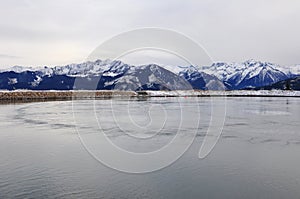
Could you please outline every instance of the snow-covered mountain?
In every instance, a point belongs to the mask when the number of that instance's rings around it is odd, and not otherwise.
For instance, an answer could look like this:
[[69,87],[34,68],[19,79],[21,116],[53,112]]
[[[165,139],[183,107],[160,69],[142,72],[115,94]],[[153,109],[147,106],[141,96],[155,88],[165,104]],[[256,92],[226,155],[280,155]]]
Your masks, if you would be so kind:
[[42,76],[63,75],[65,75],[75,77],[83,77],[91,75],[95,76],[103,74],[106,71],[113,71],[120,70],[124,71],[128,69],[129,65],[125,64],[118,60],[113,60],[106,59],[108,60],[97,60],[93,62],[92,61],[88,61],[83,63],[77,64],[71,64],[63,66],[56,66],[52,68],[47,66],[34,68],[32,67],[14,66],[10,68],[0,70],[0,72],[5,72],[10,71],[18,73],[29,71],[33,71],[37,73]]
[[187,68],[182,68],[182,70],[178,73],[180,77],[181,77],[189,82],[192,87],[195,88],[202,90],[225,90],[226,88],[222,81],[219,80],[216,76],[207,74],[207,73],[199,71],[199,69],[193,66],[191,66]]
[[163,67],[153,64],[137,66],[129,65],[117,60],[97,60],[93,62],[86,62],[79,64],[72,64],[64,66],[59,66],[51,68],[47,67],[36,68],[22,67],[17,66],[0,72],[0,89],[6,89],[10,90],[17,89],[47,90],[51,89],[62,90],[70,90],[74,88],[74,82],[75,84],[75,89],[104,89],[108,90],[112,89],[125,90],[176,90],[199,89],[203,90],[212,89],[219,89],[222,84],[215,76],[209,75],[199,71],[194,66],[186,67]]
[[263,62],[252,60],[241,63],[226,63],[222,62],[214,63],[212,66],[204,67],[204,72],[215,75],[230,89],[239,89],[252,88],[264,86],[272,84],[292,77],[294,73],[290,71],[288,73],[288,67],[284,68],[278,65],[267,62]]
[[296,65],[292,67],[284,67],[270,63],[251,60],[241,63],[232,63],[218,62],[208,66],[202,67],[201,72],[197,66],[161,66],[154,64],[135,66],[124,63],[118,60],[97,60],[95,61],[90,61],[78,64],[71,64],[63,66],[34,68],[17,66],[0,71],[0,89],[12,90],[17,89],[46,90],[52,89],[55,90],[69,90],[74,89],[74,82],[80,82],[80,85],[76,85],[75,89],[104,89],[108,90],[112,89],[127,90],[184,90],[188,89],[213,90],[222,90],[226,89],[233,90],[237,89],[256,88],[274,84],[274,83],[294,77],[300,73],[300,65]]
[[182,78],[176,74],[157,65],[153,64],[148,64],[150,65],[146,65],[131,67],[123,75],[118,78],[114,79],[110,81],[105,81],[105,87],[112,85],[114,89],[121,90],[188,90],[193,89],[189,82]]

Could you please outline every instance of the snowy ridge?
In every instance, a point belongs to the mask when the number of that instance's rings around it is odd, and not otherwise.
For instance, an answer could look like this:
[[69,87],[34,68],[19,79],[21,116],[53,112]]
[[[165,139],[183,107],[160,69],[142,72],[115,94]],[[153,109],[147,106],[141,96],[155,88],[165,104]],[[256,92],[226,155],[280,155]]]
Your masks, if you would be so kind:
[[53,74],[60,75],[64,75],[76,77],[84,77],[92,75],[95,76],[104,74],[107,76],[111,76],[109,75],[115,76],[119,73],[121,73],[129,68],[129,65],[125,64],[118,60],[114,61],[108,59],[103,61],[101,60],[97,60],[93,62],[90,61],[79,64],[72,64],[64,66],[57,66],[52,69],[53,70]]
[[155,64],[150,64],[148,65],[143,65],[134,67],[130,67],[122,76],[117,79],[110,82],[106,82],[106,85],[110,84],[114,85],[114,89],[127,90],[142,90],[159,90],[166,89],[170,90],[185,89],[193,89],[190,85],[186,80],[181,78],[176,74],[161,67]]
[[125,64],[118,60],[114,61],[107,59],[108,60],[103,60],[89,61],[78,64],[75,64],[75,63],[63,66],[47,67],[48,66],[40,67],[31,67],[15,66],[5,69],[0,70],[0,72],[5,72],[10,71],[18,73],[29,71],[36,72],[43,76],[62,75],[72,76],[77,77],[84,77],[90,75],[99,75],[107,71],[117,70],[118,67],[121,66],[118,70],[120,70],[120,68],[126,68],[130,66],[126,64]]
[[[97,89],[98,90],[112,90],[116,89],[123,90],[164,90],[193,89],[193,88],[206,90],[210,88],[219,88],[214,83],[223,84],[216,77],[200,72],[193,66],[185,67],[172,67],[168,66],[164,68],[158,65],[154,64],[135,66],[126,64],[118,60],[97,60],[93,62],[90,61],[79,64],[72,64],[64,66],[57,66],[52,68],[46,67],[35,68],[23,67],[13,67],[0,73],[0,89],[14,90],[18,89],[47,90]],[[78,82],[82,85],[73,85]]]
[[204,72],[209,74],[213,74],[225,83],[229,88],[234,89],[252,88],[259,87],[272,84],[292,77],[298,73],[293,73],[299,71],[294,69],[295,70],[287,70],[293,67],[282,67],[276,64],[271,63],[267,62],[262,62],[253,60],[249,60],[242,63],[226,63],[222,62],[214,63],[212,66],[204,67]]
[[[47,66],[41,67],[31,67],[15,66],[8,68],[0,70],[0,72],[12,71],[18,73],[29,71],[38,71],[44,75],[50,75],[54,74],[61,75],[80,76],[93,75],[98,75],[107,71],[118,70],[127,68],[135,66],[126,64],[121,61],[117,60],[109,60],[111,59],[101,60],[100,59],[95,61],[89,61],[78,64],[71,64],[63,66],[56,66],[52,68]],[[243,79],[248,73],[250,78],[258,74],[262,69],[280,71],[286,74],[300,75],[300,65],[286,66],[281,66],[277,64],[266,62],[257,61],[252,59],[241,63],[233,62],[229,63],[223,62],[218,62],[214,63],[210,66],[203,66],[203,72],[213,75],[217,77],[221,80],[227,80],[231,78],[237,74],[241,74]],[[177,74],[185,70],[192,70],[190,71],[198,70],[198,68],[194,66],[181,66],[159,65],[162,67]]]
[[[79,64],[71,64],[63,66],[57,66],[52,68],[46,66],[37,68],[17,66],[0,71],[0,89],[6,89],[10,90],[19,89],[73,89],[72,81],[73,83],[75,78],[89,79],[100,80],[101,85],[98,89],[115,89],[116,85],[125,88],[127,83],[127,88],[144,89],[157,90],[169,87],[171,89],[179,89],[183,87],[187,88],[186,83],[191,87],[195,89],[206,90],[230,90],[256,88],[271,85],[275,83],[295,77],[300,74],[300,65],[290,66],[292,67],[282,66],[267,62],[263,62],[252,60],[240,63],[230,63],[220,62],[214,63],[210,66],[204,66],[200,72],[197,66],[161,66],[156,64],[152,64],[136,66],[130,65],[118,60],[106,60],[87,61]],[[182,80],[186,80],[185,84]]]

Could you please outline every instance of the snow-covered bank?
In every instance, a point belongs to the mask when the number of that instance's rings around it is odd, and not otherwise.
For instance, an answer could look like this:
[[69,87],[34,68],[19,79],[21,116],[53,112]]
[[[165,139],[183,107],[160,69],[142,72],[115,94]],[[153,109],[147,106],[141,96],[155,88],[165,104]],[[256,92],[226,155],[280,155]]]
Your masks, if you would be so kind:
[[215,96],[215,97],[219,96],[242,97],[253,97],[257,96],[258,97],[262,96],[263,97],[300,97],[300,91],[295,91],[275,90],[260,90],[256,91],[248,90],[244,90],[224,91],[204,91],[197,90],[193,91],[145,91],[145,92],[148,96],[155,97],[160,97],[164,96],[171,97],[181,96],[198,97],[204,97]]
[[148,97],[205,97],[218,97],[222,96],[233,97],[300,97],[300,91],[289,91],[275,90],[267,91],[269,90],[250,91],[246,90],[226,91],[206,91],[194,90],[164,91],[140,91],[136,92],[132,91],[103,90],[91,91],[82,91],[84,90],[76,91],[57,91],[53,90],[49,91],[41,91],[19,90],[14,91],[0,91],[0,100],[19,100],[52,99],[91,99],[96,98],[119,97],[141,97],[139,96]]

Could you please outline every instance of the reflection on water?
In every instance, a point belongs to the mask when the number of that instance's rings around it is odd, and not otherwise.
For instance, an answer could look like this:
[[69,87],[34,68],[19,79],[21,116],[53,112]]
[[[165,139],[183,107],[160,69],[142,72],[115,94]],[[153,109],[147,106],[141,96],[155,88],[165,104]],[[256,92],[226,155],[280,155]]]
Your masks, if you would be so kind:
[[[71,101],[38,102],[25,104],[8,104],[0,106],[0,149],[1,153],[0,170],[0,198],[153,198],[300,198],[300,174],[299,170],[300,146],[299,122],[300,114],[300,99],[294,98],[227,98],[227,114],[223,134],[213,151],[203,160],[198,159],[198,153],[204,136],[207,130],[211,113],[209,98],[200,98],[196,101],[191,99],[181,98],[152,98],[144,101],[130,100],[120,100],[112,99],[95,101],[95,112],[86,112],[87,105],[94,102],[90,101],[78,101],[75,111],[87,121],[81,123],[74,121]],[[184,107],[192,107],[196,105],[200,107],[201,119],[196,138],[190,149],[177,161],[167,168],[151,173],[138,175],[122,173],[111,169],[104,166],[90,156],[82,145],[75,130],[75,126],[87,133],[94,134],[99,133],[99,126],[88,119],[92,115],[101,120],[101,128],[112,141],[119,146],[132,151],[147,152],[163,146],[171,140],[176,133],[179,115],[171,112],[178,109],[179,104]],[[128,118],[122,113],[130,107],[130,114],[135,123],[142,127],[153,125],[147,130],[139,132],[132,130],[129,135],[121,131],[120,128],[131,129],[127,126]],[[157,125],[164,122],[158,119],[165,113],[173,116],[165,123],[166,128],[156,135]],[[117,119],[121,126],[117,126],[112,115],[108,114],[111,109],[111,104],[118,115]],[[183,130],[187,135],[195,129],[185,126]],[[133,140],[135,135],[144,138]],[[166,112],[162,111],[163,106]]]

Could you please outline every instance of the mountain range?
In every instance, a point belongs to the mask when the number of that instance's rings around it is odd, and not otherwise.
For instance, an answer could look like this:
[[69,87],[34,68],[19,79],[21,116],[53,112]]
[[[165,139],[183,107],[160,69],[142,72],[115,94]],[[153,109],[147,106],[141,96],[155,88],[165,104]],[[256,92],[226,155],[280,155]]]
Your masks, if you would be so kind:
[[[214,63],[210,66],[187,66],[163,67],[156,64],[152,64],[136,66],[127,64],[117,60],[97,60],[95,61],[90,61],[79,64],[72,64],[63,66],[34,68],[17,66],[0,71],[0,90],[7,90],[23,89],[32,90],[71,90],[75,89],[94,90],[110,90],[114,89],[119,90],[187,90],[191,89],[208,90],[229,90],[252,89],[264,88],[265,89],[286,89],[277,84],[287,85],[286,81],[295,82],[300,74],[300,65],[296,65],[291,67],[285,67],[270,63],[250,60],[240,63],[232,63],[218,62]],[[292,84],[290,89],[300,89]]]

